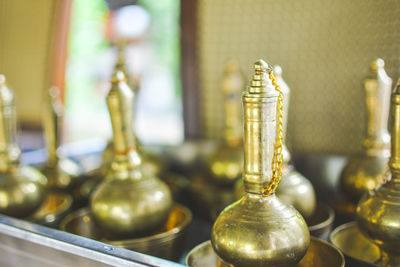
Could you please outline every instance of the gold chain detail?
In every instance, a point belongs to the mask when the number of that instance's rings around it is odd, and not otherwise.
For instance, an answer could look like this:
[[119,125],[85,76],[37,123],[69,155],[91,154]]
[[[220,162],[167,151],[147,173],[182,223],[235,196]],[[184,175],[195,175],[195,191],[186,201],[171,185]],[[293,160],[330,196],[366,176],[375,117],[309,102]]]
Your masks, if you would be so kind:
[[278,118],[278,127],[272,162],[272,176],[271,181],[267,184],[263,190],[263,196],[265,197],[269,196],[274,193],[278,186],[280,182],[282,174],[283,150],[283,141],[284,137],[283,132],[283,93],[280,89],[272,70],[269,73],[269,77],[276,90],[279,93],[278,98],[278,104],[277,108]]

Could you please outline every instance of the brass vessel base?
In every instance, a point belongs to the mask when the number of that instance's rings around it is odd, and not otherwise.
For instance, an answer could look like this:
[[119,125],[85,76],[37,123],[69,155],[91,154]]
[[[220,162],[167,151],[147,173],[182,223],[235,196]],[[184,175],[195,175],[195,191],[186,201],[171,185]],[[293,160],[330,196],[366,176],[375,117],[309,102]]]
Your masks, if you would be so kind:
[[59,223],[63,218],[70,210],[73,202],[72,197],[68,194],[60,192],[49,192],[46,196],[42,204],[38,210],[32,215],[28,218],[26,220],[39,224],[47,226],[54,228],[58,228]]
[[[306,254],[302,260],[295,266],[301,266],[326,267],[341,267],[345,266],[345,260],[343,254],[337,249],[325,241],[320,240],[312,236],[311,239],[310,246]],[[193,267],[232,267],[232,265],[226,263],[219,259],[213,249],[210,241],[207,241],[200,244],[191,250],[188,254],[185,260],[186,265]]]
[[335,217],[335,213],[331,207],[325,204],[321,203],[317,203],[316,207],[312,215],[308,218],[306,220],[308,226],[310,231],[310,234],[315,237],[325,240],[328,240],[330,231],[331,231],[334,223]]
[[152,235],[143,237],[120,240],[105,237],[101,229],[98,228],[93,219],[88,208],[83,208],[69,215],[61,222],[60,227],[61,230],[103,242],[111,245],[125,248],[150,255],[171,260],[178,260],[184,250],[186,230],[192,219],[192,213],[186,208],[178,204],[174,204],[167,221],[162,228],[156,231]]
[[362,234],[357,226],[355,221],[348,223],[344,224],[336,228],[330,235],[330,239],[332,243],[342,251],[345,256],[347,263],[351,266],[357,267],[366,266],[380,266],[375,263],[381,259],[381,253],[379,247],[377,246]]

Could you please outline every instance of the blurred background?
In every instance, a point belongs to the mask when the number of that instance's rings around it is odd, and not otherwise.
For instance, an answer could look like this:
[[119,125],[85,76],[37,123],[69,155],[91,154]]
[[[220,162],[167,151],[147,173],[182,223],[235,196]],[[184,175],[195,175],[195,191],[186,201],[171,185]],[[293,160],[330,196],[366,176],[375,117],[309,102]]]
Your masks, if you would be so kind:
[[353,154],[360,151],[365,124],[363,79],[368,74],[370,61],[378,57],[384,58],[386,72],[395,80],[400,74],[400,15],[400,2],[396,0],[377,1],[356,0],[352,1],[338,0],[275,1],[263,0],[242,1],[236,0],[183,0],[145,1],[123,0],[88,0],[84,1],[62,0],[27,1],[23,0],[0,0],[0,72],[5,74],[10,85],[16,92],[19,118],[25,136],[22,141],[25,148],[32,149],[43,146],[41,135],[29,134],[41,131],[41,107],[44,92],[53,84],[61,88],[66,108],[63,143],[94,139],[105,140],[112,134],[104,98],[109,87],[110,76],[116,60],[118,42],[124,39],[126,63],[130,78],[139,87],[135,121],[137,134],[142,143],[157,145],[178,145],[186,139],[217,138],[222,134],[223,116],[222,93],[219,86],[224,64],[229,59],[236,60],[249,80],[252,70],[252,63],[259,58],[282,66],[284,78],[291,88],[288,133],[288,145],[293,152],[341,154]]

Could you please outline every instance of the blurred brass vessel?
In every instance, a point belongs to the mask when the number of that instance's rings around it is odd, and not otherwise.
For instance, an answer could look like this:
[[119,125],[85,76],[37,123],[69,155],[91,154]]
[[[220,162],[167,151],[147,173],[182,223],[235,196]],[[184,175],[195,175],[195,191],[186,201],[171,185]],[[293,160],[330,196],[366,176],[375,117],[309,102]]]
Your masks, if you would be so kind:
[[43,112],[43,121],[47,154],[47,160],[40,170],[48,178],[48,188],[51,190],[60,190],[66,192],[72,192],[81,181],[82,175],[82,170],[80,165],[73,161],[67,158],[58,156],[57,149],[60,144],[59,140],[60,138],[60,131],[61,125],[60,121],[63,115],[63,106],[59,90],[57,87],[52,87],[46,95]]
[[[312,216],[316,206],[316,198],[314,189],[310,181],[301,174],[295,170],[294,166],[290,165],[291,154],[284,143],[283,148],[283,169],[281,182],[276,192],[277,196],[285,203],[293,205],[295,209],[299,211],[306,219]],[[287,124],[287,119],[289,107],[290,89],[282,77],[282,68],[277,65],[273,68],[276,75],[277,82],[283,93],[283,122],[284,132],[286,132]],[[243,180],[239,179],[236,183],[235,188],[235,198],[240,199],[244,194],[244,189]]]
[[156,177],[148,173],[143,172],[141,165],[142,161],[141,156],[136,148],[136,145],[133,128],[133,118],[134,94],[127,84],[125,75],[120,71],[116,70],[113,74],[110,91],[107,97],[107,104],[109,109],[113,131],[114,153],[111,168],[104,180],[95,190],[90,199],[90,207],[92,215],[98,226],[111,235],[127,237],[137,235],[145,235],[160,227],[164,224],[168,217],[172,206],[172,197],[169,188],[161,181]]
[[48,192],[42,204],[36,212],[26,219],[26,220],[43,225],[49,226],[50,227],[57,228],[61,220],[70,210],[72,206],[73,199],[70,195],[62,192]]
[[0,75],[0,213],[17,217],[27,217],[36,211],[41,205],[45,196],[45,187],[47,180],[40,172],[33,168],[26,166],[19,166],[19,161],[21,152],[17,145],[15,140],[16,134],[16,110],[13,91],[6,85],[6,79],[4,75]]
[[[345,260],[343,255],[338,249],[326,242],[311,236],[309,249],[308,249],[306,254],[300,262],[296,264],[289,266],[320,267],[345,267]],[[232,265],[226,263],[221,260],[215,253],[209,240],[200,244],[191,250],[188,254],[185,259],[185,264],[192,267],[232,267]],[[264,266],[270,266],[269,264]]]
[[391,155],[389,161],[390,172],[385,175],[385,183],[371,191],[367,192],[361,199],[358,204],[356,211],[356,217],[358,225],[362,233],[369,238],[380,247],[382,254],[378,264],[385,266],[400,266],[400,78],[392,93],[391,98]]
[[336,228],[330,235],[330,239],[333,245],[334,245],[342,251],[345,256],[345,259],[348,266],[355,267],[360,267],[379,266],[375,264],[381,257],[381,253],[379,247],[363,235],[360,231],[355,222],[351,222],[342,225]]
[[242,134],[241,107],[240,97],[244,86],[244,79],[242,74],[239,69],[238,65],[232,61],[228,61],[225,66],[223,77],[221,83],[221,88],[224,95],[224,102],[225,118],[223,139],[215,151],[210,157],[208,163],[208,167],[210,175],[210,181],[219,184],[225,184],[229,185],[233,183],[240,177],[243,170],[243,157]]
[[[362,155],[355,157],[349,159],[342,172],[340,179],[340,187],[346,198],[355,206],[364,193],[375,188],[381,181],[386,169],[389,156],[390,136],[388,132],[387,127],[390,104],[390,95],[392,83],[391,79],[386,73],[384,69],[384,61],[381,59],[376,59],[371,64],[370,69],[370,73],[364,82],[364,86],[366,95],[366,115],[367,120],[366,135],[363,143],[364,151]],[[342,206],[337,209],[347,211]]]
[[106,236],[104,231],[98,228],[91,215],[89,209],[81,209],[69,215],[61,222],[60,227],[61,230],[97,240],[113,245],[129,249],[150,255],[172,260],[178,260],[182,254],[184,248],[186,232],[188,226],[192,219],[191,211],[181,205],[175,204],[172,209],[167,220],[160,228],[155,230],[151,235],[145,237],[133,238],[113,239]]
[[310,235],[306,224],[302,216],[291,206],[283,203],[275,196],[274,192],[268,196],[263,196],[265,187],[273,178],[272,163],[275,150],[275,138],[277,131],[276,123],[277,114],[278,94],[267,75],[271,70],[268,64],[261,60],[255,63],[255,73],[249,86],[242,96],[244,111],[244,149],[245,153],[243,177],[246,194],[238,201],[232,204],[223,210],[213,225],[211,236],[211,243],[217,255],[224,261],[237,267],[246,266],[287,266],[297,264],[306,253],[310,242]]

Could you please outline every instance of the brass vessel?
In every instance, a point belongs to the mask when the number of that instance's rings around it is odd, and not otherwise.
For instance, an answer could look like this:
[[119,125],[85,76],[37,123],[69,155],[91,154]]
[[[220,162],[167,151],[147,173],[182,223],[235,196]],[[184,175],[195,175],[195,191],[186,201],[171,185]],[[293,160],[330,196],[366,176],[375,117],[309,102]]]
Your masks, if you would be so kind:
[[364,86],[366,97],[366,119],[367,123],[366,132],[363,144],[364,151],[362,155],[350,158],[342,171],[340,179],[340,188],[346,198],[355,206],[364,193],[375,188],[381,181],[387,167],[387,163],[390,155],[390,136],[388,132],[387,127],[390,104],[390,95],[392,83],[391,79],[386,73],[384,69],[384,61],[378,58],[371,63],[370,69],[370,73],[364,82]]
[[[151,174],[156,176],[160,176],[163,172],[165,167],[162,158],[154,154],[144,150],[138,139],[136,135],[134,136],[137,148],[142,158],[142,167],[143,171]],[[122,40],[118,43],[117,50],[117,59],[115,67],[113,72],[120,71],[123,73],[127,81],[126,81],[129,87],[133,92],[135,96],[136,95],[138,91],[138,87],[136,83],[131,79],[126,67],[125,58],[125,47],[126,43]],[[105,176],[110,169],[111,164],[113,159],[113,140],[109,140],[105,149],[102,156],[102,165],[99,170],[101,176]],[[136,101],[136,96],[133,101]],[[134,112],[134,110],[131,111]]]
[[[338,249],[326,242],[311,236],[309,249],[308,249],[306,254],[300,262],[294,265],[287,265],[285,266],[304,267],[345,267],[345,260],[343,255]],[[192,267],[232,267],[232,265],[222,261],[215,253],[213,249],[210,241],[206,241],[193,248],[188,254],[185,259],[185,264]],[[270,266],[269,264],[264,266]],[[354,265],[348,265],[352,267]]]
[[[275,196],[273,185],[278,183],[280,177],[275,175],[279,168],[275,170],[272,164],[282,156],[277,149],[282,142],[282,125],[280,121],[278,125],[278,136],[276,140],[277,126],[277,107],[279,114],[279,120],[282,120],[282,103],[278,103],[279,92],[274,89],[270,65],[259,59],[255,64],[255,73],[252,80],[243,95],[244,117],[244,151],[245,155],[243,176],[246,193],[243,197],[223,210],[213,225],[211,236],[211,243],[217,255],[224,261],[237,267],[246,266],[287,266],[297,264],[306,253],[310,242],[309,230],[302,216],[291,206],[283,203]],[[266,195],[265,187],[269,188]],[[270,73],[270,79],[266,74]]]
[[[284,142],[283,147],[283,164],[282,179],[278,188],[276,194],[283,202],[292,205],[297,210],[307,219],[311,218],[316,208],[316,197],[314,189],[310,181],[301,174],[295,170],[294,166],[290,164],[291,155]],[[282,68],[278,65],[274,66],[274,71],[278,85],[279,85],[283,94],[283,130],[286,134],[288,113],[289,107],[290,89],[282,77]],[[235,198],[240,199],[244,193],[244,189],[243,180],[238,180],[235,186]]]
[[47,181],[44,175],[37,170],[27,166],[20,166],[19,161],[21,152],[15,141],[16,135],[16,110],[13,91],[7,86],[5,75],[0,75],[0,178],[0,213],[17,217],[27,217],[36,211],[41,205],[45,196],[45,188]]
[[73,161],[65,157],[60,156],[57,152],[57,148],[59,147],[61,134],[60,132],[62,116],[63,116],[63,106],[59,90],[57,87],[51,87],[46,96],[43,111],[43,122],[47,155],[47,160],[40,170],[48,178],[48,188],[52,190],[68,192],[72,192],[77,185],[81,182],[79,178],[82,178],[82,170],[80,165]]
[[225,65],[225,69],[221,83],[221,87],[224,97],[224,103],[225,119],[223,133],[223,138],[216,150],[210,157],[208,165],[210,175],[209,177],[211,182],[219,184],[233,184],[241,175],[243,168],[243,157],[242,134],[241,107],[240,97],[244,86],[244,79],[242,74],[239,69],[238,65],[232,61],[228,61]]
[[385,266],[400,266],[400,78],[391,96],[391,155],[389,161],[389,167],[390,171],[384,176],[385,182],[373,190],[366,193],[359,202],[356,211],[356,217],[358,225],[362,233],[369,238],[380,247],[382,254],[378,264]]
[[110,91],[107,97],[107,103],[110,114],[113,132],[114,152],[110,171],[102,182],[95,190],[90,199],[90,206],[91,212],[96,223],[100,228],[116,237],[121,236],[127,237],[136,235],[145,235],[164,224],[168,217],[172,206],[172,198],[169,188],[161,181],[156,177],[142,170],[142,158],[136,147],[133,128],[133,114],[134,96],[133,92],[126,83],[126,78],[123,72],[116,70],[113,74]]
[[89,209],[85,208],[76,211],[70,214],[63,219],[60,225],[60,229],[64,231],[104,242],[111,245],[121,247],[154,256],[172,260],[179,260],[185,247],[185,240],[187,232],[187,229],[192,219],[192,215],[190,211],[182,205],[174,204],[167,220],[160,228],[154,230],[151,235],[143,237],[131,238],[126,237],[120,239],[116,239],[107,235],[104,231],[98,227],[94,221]]

